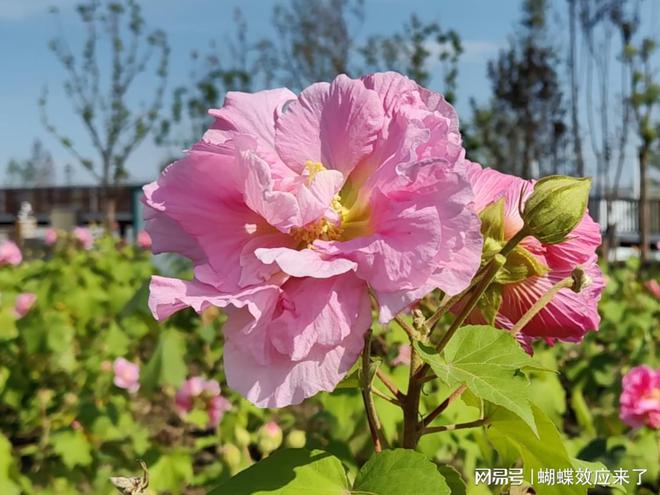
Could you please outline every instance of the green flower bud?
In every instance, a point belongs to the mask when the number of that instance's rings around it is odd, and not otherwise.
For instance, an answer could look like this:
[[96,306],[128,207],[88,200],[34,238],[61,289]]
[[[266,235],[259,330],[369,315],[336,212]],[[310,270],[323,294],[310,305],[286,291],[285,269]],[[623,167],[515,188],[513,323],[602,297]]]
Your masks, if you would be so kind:
[[260,428],[257,434],[258,441],[257,442],[259,448],[262,453],[267,454],[277,449],[282,444],[283,436],[281,428],[273,421],[269,421]]
[[230,468],[235,469],[240,466],[242,457],[240,449],[236,446],[232,444],[227,443],[222,446],[220,450],[222,457],[224,461]]
[[586,211],[591,183],[591,178],[576,178],[564,176],[549,176],[538,181],[535,185],[533,193],[526,202],[522,216],[525,231],[545,244],[556,244],[563,241],[582,219]]
[[286,442],[285,443],[287,447],[294,448],[304,448],[306,444],[306,435],[304,431],[294,429],[289,432],[286,438]]
[[236,444],[241,447],[247,447],[250,443],[251,440],[249,432],[240,426],[235,426],[234,439]]

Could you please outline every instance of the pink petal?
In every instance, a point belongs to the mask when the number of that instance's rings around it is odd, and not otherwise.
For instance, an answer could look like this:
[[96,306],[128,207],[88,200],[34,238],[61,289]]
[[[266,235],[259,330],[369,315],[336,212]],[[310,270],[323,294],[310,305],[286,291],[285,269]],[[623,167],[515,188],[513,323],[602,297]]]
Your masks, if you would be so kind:
[[194,281],[186,281],[178,279],[158,276],[153,276],[150,285],[149,307],[155,319],[162,320],[167,318],[176,312],[187,307],[192,307],[196,312],[200,313],[208,307],[213,306],[224,308],[230,305],[240,308],[246,306],[253,317],[257,318],[261,316],[262,308],[267,306],[278,296],[279,288],[273,285],[265,285],[248,288],[239,292],[232,294],[220,292],[213,286]]
[[372,151],[374,142],[383,122],[383,110],[376,93],[365,88],[361,81],[350,79],[344,75],[340,75],[331,83],[316,83],[304,90],[296,101],[292,102],[278,118],[276,125],[276,147],[284,162],[296,172],[303,173],[306,161],[321,162],[326,168],[339,170],[346,178],[360,160]]
[[[214,286],[227,291],[236,291],[241,277],[240,254],[245,244],[255,237],[272,230],[260,216],[245,205],[239,179],[232,172],[234,158],[218,153],[194,150],[183,159],[168,167],[156,183],[145,187],[145,202],[147,206],[147,229],[152,237],[154,253],[175,250],[191,258],[195,264],[210,265],[214,274]],[[192,189],[196,194],[189,194]]]
[[304,249],[299,251],[294,249],[286,248],[261,248],[255,250],[254,255],[264,264],[269,265],[276,263],[282,271],[289,275],[296,277],[311,277],[321,279],[332,277],[350,271],[354,271],[357,267],[356,263],[347,259],[341,258],[331,258],[313,249]]
[[[597,331],[600,319],[597,309],[597,304],[604,286],[602,274],[597,264],[595,255],[585,266],[586,273],[593,281],[578,294],[569,289],[562,289],[553,300],[530,321],[522,330],[525,335],[533,337],[542,337],[570,342],[580,342],[587,331]],[[502,293],[503,297],[500,313],[509,320],[514,323],[545,293],[558,281],[570,275],[571,271],[561,271],[555,270],[543,277],[533,277],[517,284],[511,284],[504,286]]]
[[[355,362],[362,350],[364,333],[370,324],[371,318],[368,295],[363,284],[352,275],[347,274],[325,281],[306,279],[290,282],[292,299],[284,299],[279,305],[284,306],[272,321],[268,319],[256,324],[244,313],[243,324],[252,325],[248,336],[240,326],[226,327],[225,368],[228,384],[239,391],[259,407],[281,407],[297,403],[321,391],[332,391]],[[320,320],[314,315],[320,304]],[[290,294],[285,287],[286,298]]]
[[213,142],[223,142],[234,137],[238,134],[245,134],[250,135],[257,139],[259,150],[262,156],[271,157],[276,156],[275,149],[275,121],[276,113],[289,101],[297,99],[296,95],[286,88],[279,88],[252,93],[247,93],[230,91],[225,95],[223,108],[210,110],[209,114],[216,119],[212,127],[205,136],[205,140]]
[[546,246],[545,258],[550,267],[562,270],[566,270],[586,262],[591,258],[596,249],[601,243],[601,234],[599,225],[591,218],[587,212],[581,221],[565,240],[558,244]]

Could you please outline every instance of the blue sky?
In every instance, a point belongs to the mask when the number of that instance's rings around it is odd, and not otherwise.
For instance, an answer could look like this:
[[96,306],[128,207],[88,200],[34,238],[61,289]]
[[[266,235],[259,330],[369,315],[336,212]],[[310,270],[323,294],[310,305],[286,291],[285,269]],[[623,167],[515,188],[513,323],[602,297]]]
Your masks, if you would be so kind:
[[[64,31],[72,44],[83,35],[73,10],[78,0],[0,0],[0,126],[0,184],[4,179],[4,167],[9,159],[26,157],[35,138],[40,138],[55,157],[58,168],[58,180],[63,181],[62,167],[66,163],[75,163],[70,156],[44,129],[40,120],[37,100],[45,84],[50,88],[50,115],[60,128],[67,131],[84,149],[88,149],[84,131],[71,113],[61,88],[63,72],[46,45],[57,32],[54,17],[48,13],[49,5],[59,5]],[[485,75],[486,61],[496,54],[498,48],[504,45],[518,15],[519,0],[500,0],[496,2],[477,0],[448,1],[400,0],[366,0],[366,19],[360,34],[383,33],[400,29],[402,21],[415,11],[427,19],[438,20],[443,26],[454,28],[461,34],[466,50],[460,65],[460,86],[458,108],[465,115],[468,108],[468,96],[483,98],[487,95],[488,85]],[[243,11],[251,33],[271,32],[270,15],[274,0],[141,0],[144,14],[150,26],[167,30],[172,50],[170,65],[169,88],[186,81],[189,68],[189,54],[192,49],[205,49],[211,39],[220,40],[232,25],[232,10],[239,5]],[[149,137],[129,160],[129,171],[136,182],[152,179],[168,152],[158,149]],[[134,89],[138,100],[150,93],[149,80],[138,80]],[[91,180],[84,171],[77,171],[74,178],[77,183]]]
[[[81,26],[72,10],[79,0],[0,0],[0,130],[0,184],[4,179],[4,166],[11,157],[21,158],[28,155],[32,141],[39,137],[53,155],[58,165],[58,181],[63,181],[62,167],[68,162],[76,165],[75,182],[89,182],[90,178],[43,128],[40,120],[37,100],[44,86],[50,87],[50,115],[53,120],[87,151],[86,135],[73,115],[61,89],[63,71],[48,49],[48,41],[57,34],[56,22],[48,12],[49,5],[57,4],[62,12],[62,24],[70,43],[74,45],[82,36]],[[460,0],[366,0],[366,19],[359,36],[399,30],[404,20],[414,12],[427,20],[438,20],[443,27],[458,30],[466,50],[461,59],[457,108],[463,119],[469,118],[469,97],[485,100],[489,94],[489,84],[486,75],[486,63],[506,44],[519,16],[520,0]],[[232,11],[239,4],[247,20],[249,32],[255,35],[272,32],[269,21],[274,0],[140,0],[148,26],[166,29],[172,49],[170,64],[169,89],[187,81],[190,50],[207,48],[210,39],[222,40],[224,33],[232,29]],[[128,168],[133,182],[151,180],[168,154],[167,150],[158,149],[149,137],[130,158]],[[151,91],[149,79],[137,80],[134,92],[137,101],[145,99]],[[562,13],[566,6],[563,2],[551,2]],[[440,89],[436,80],[430,86]]]

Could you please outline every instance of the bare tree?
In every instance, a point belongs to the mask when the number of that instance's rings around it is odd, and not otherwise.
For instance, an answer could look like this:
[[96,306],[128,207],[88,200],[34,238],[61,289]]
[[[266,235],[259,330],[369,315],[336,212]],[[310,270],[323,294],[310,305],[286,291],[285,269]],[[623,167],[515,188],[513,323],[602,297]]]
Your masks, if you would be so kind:
[[434,21],[425,22],[414,14],[405,22],[401,31],[386,35],[379,34],[370,36],[364,45],[359,48],[360,54],[364,57],[365,71],[394,70],[407,75],[422,85],[429,85],[434,68],[434,61],[439,61],[442,74],[443,86],[442,90],[447,100],[453,102],[456,97],[458,69],[458,62],[463,50],[459,35],[455,30],[443,30],[439,23]]
[[576,12],[577,0],[567,0],[569,8],[569,35],[570,33],[568,64],[570,77],[571,97],[571,113],[572,135],[576,166],[576,174],[579,176],[585,176],[585,167],[582,147],[581,130],[579,120],[579,97],[578,74],[578,64],[576,55],[577,47],[577,17]]
[[529,178],[535,175],[558,171],[566,150],[566,140],[565,109],[560,78],[557,72],[558,58],[556,48],[547,34],[546,15],[549,6],[545,0],[525,0],[519,32],[511,40],[509,47],[488,63],[488,76],[491,82],[493,95],[490,102],[481,108],[473,104],[474,115],[473,124],[470,130],[470,143],[476,145],[475,155],[491,166]]
[[208,109],[222,106],[222,98],[227,91],[249,91],[253,89],[257,78],[268,79],[266,69],[276,64],[264,59],[270,55],[269,47],[263,48],[264,41],[252,43],[248,40],[248,28],[247,23],[240,9],[235,9],[233,16],[235,31],[229,34],[219,44],[213,39],[204,53],[196,50],[191,53],[191,68],[187,84],[176,87],[172,94],[172,104],[168,112],[161,120],[155,136],[157,144],[172,146],[179,150],[193,144],[208,127],[212,119],[208,116]]
[[11,187],[36,187],[52,185],[55,181],[55,169],[53,157],[49,151],[45,149],[41,141],[37,139],[33,143],[30,156],[26,159],[22,160],[12,159],[8,163],[6,171],[6,184]]
[[[108,226],[114,223],[115,200],[113,188],[127,177],[126,165],[128,158],[155,126],[162,103],[166,81],[169,50],[165,33],[159,30],[147,32],[140,7],[135,0],[89,0],[77,6],[77,11],[86,29],[86,38],[78,53],[74,53],[63,32],[50,42],[50,48],[63,67],[66,75],[64,86],[65,93],[87,132],[96,156],[86,156],[81,147],[54,125],[48,117],[47,106],[48,92],[46,88],[39,101],[44,125],[75,158],[87,170],[94,176],[102,188]],[[130,91],[139,75],[152,68],[156,81],[153,87],[151,101],[138,107],[129,102]]]
[[639,44],[634,44],[632,39],[633,31],[629,29],[629,24],[625,23],[621,25],[624,32],[624,37],[627,41],[624,53],[625,59],[631,68],[631,100],[639,142],[638,150],[639,170],[639,199],[638,220],[640,233],[641,261],[642,268],[649,259],[650,235],[651,226],[650,209],[648,194],[649,179],[649,168],[652,161],[654,147],[660,138],[658,132],[660,128],[657,122],[657,112],[660,107],[660,83],[656,81],[657,69],[652,63],[652,56],[657,48],[656,41],[648,37],[640,40]]

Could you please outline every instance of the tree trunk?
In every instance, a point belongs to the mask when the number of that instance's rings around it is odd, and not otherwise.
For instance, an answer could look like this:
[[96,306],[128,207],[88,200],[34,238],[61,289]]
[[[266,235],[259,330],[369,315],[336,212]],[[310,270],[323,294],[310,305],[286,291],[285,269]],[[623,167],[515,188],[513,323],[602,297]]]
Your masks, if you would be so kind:
[[116,229],[116,193],[114,187],[110,186],[105,186],[102,190],[102,205],[104,217],[103,223],[106,234],[111,235]]
[[650,231],[650,212],[648,198],[648,163],[650,152],[650,142],[644,140],[640,148],[639,155],[639,178],[640,192],[638,212],[638,218],[640,237],[640,255],[641,259],[640,268],[643,268],[649,259]]
[[579,98],[578,91],[576,57],[575,59],[576,49],[576,6],[577,0],[568,0],[569,6],[569,28],[570,38],[569,61],[571,83],[571,114],[573,138],[574,151],[576,163],[576,172],[577,176],[583,177],[585,173],[584,159],[582,153],[582,146],[578,114],[578,104]]

